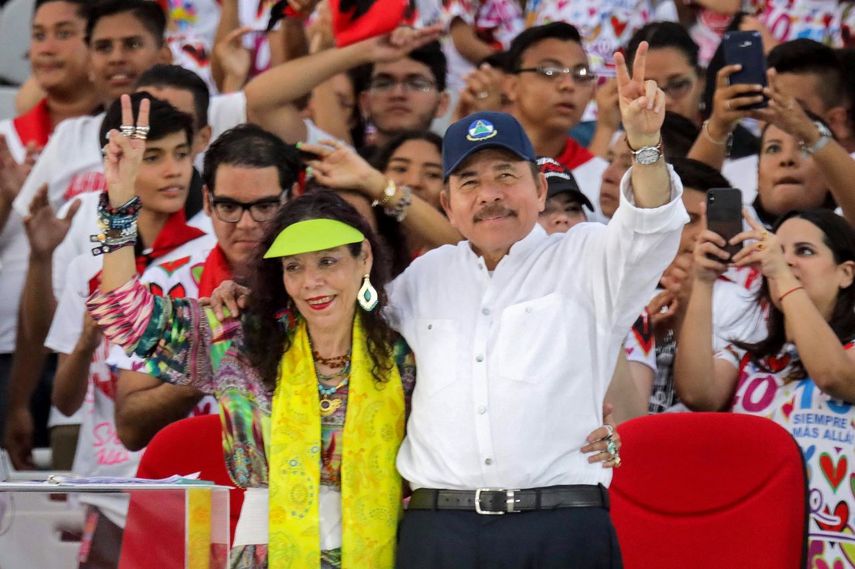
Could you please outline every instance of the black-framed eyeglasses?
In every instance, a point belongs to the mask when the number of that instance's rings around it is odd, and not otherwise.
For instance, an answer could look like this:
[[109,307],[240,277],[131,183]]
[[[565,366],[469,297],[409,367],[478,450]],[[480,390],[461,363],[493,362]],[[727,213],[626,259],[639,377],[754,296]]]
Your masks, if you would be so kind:
[[521,68],[516,70],[516,73],[521,73],[528,72],[535,73],[546,79],[552,80],[556,80],[569,75],[575,83],[587,85],[596,80],[597,75],[591,71],[587,65],[579,65],[572,67],[564,67],[553,65],[541,65],[531,68]]
[[229,223],[235,223],[239,222],[243,215],[244,211],[248,211],[253,220],[260,223],[270,221],[275,217],[278,212],[281,202],[279,198],[265,198],[249,202],[242,202],[228,198],[218,198],[212,196],[211,204],[215,214],[221,221]]
[[663,92],[673,99],[679,99],[684,97],[688,94],[695,83],[695,80],[689,77],[682,77],[670,80],[662,87]]
[[376,92],[389,92],[399,85],[401,85],[405,91],[414,92],[428,92],[436,88],[436,82],[421,76],[416,75],[406,77],[402,79],[398,79],[388,76],[379,76],[371,78],[369,85],[369,89]]

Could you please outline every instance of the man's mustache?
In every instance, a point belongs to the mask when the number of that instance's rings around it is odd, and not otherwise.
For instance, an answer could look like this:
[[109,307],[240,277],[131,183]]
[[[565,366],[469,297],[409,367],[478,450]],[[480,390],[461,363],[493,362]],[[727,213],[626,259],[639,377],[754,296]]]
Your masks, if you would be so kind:
[[516,212],[501,204],[494,203],[486,206],[476,213],[473,218],[475,222],[478,222],[488,218],[495,218],[507,216],[516,216]]

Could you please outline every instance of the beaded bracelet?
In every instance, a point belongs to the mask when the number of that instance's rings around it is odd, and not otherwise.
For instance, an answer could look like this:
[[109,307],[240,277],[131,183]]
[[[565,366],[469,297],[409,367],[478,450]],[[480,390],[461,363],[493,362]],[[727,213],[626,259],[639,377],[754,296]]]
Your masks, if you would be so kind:
[[99,224],[103,229],[125,229],[135,223],[142,205],[138,196],[135,196],[120,206],[113,208],[110,204],[107,192],[102,192],[99,198],[98,206]]
[[98,221],[99,233],[90,235],[90,242],[101,244],[90,251],[96,256],[112,252],[125,247],[135,245],[138,233],[137,226],[137,220],[141,206],[139,197],[135,196],[127,202],[118,207],[114,208],[110,205],[107,192],[103,192],[99,197],[98,210],[99,217]]

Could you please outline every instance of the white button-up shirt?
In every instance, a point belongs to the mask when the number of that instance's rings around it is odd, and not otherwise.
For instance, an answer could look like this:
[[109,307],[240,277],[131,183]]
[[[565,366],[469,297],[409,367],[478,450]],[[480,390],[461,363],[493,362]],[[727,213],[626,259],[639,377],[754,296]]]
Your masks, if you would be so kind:
[[420,257],[390,285],[390,320],[415,352],[417,379],[406,436],[396,461],[400,473],[415,488],[475,489],[480,487],[529,488],[566,484],[607,484],[611,481],[611,470],[589,464],[580,450],[587,435],[601,424],[603,402],[622,340],[653,292],[660,275],[677,253],[681,228],[689,220],[681,200],[682,184],[671,168],[672,201],[656,209],[639,209],[632,202],[629,173],[622,180],[620,206],[609,224],[584,223],[563,234],[548,235],[539,225],[513,246],[490,275],[482,258],[475,254],[468,242],[439,248]]

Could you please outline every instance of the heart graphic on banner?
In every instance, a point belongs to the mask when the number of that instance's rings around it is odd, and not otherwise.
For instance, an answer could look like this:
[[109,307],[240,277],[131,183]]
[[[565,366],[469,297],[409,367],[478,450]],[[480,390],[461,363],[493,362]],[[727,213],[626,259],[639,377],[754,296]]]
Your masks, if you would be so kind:
[[835,493],[836,493],[839,486],[844,479],[848,469],[848,459],[842,455],[835,466],[832,459],[828,453],[821,453],[819,461],[822,471]]

